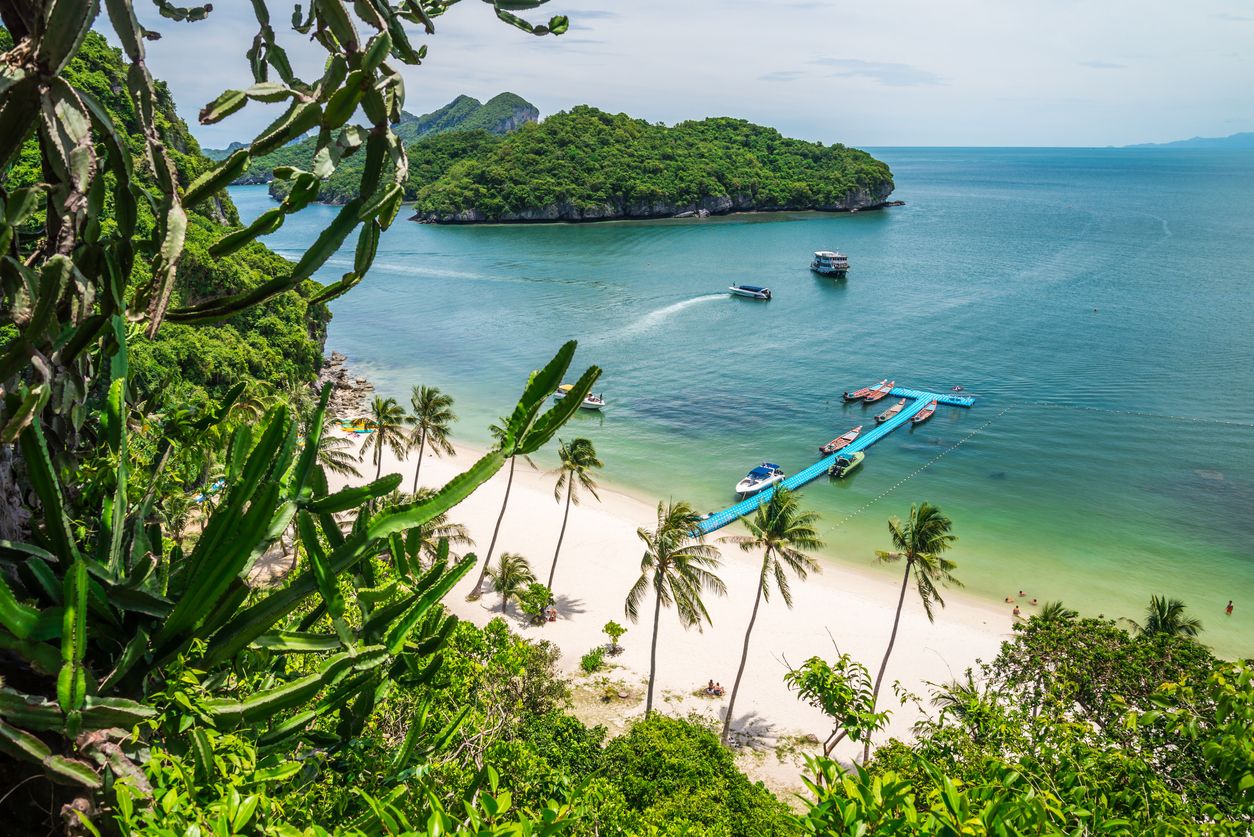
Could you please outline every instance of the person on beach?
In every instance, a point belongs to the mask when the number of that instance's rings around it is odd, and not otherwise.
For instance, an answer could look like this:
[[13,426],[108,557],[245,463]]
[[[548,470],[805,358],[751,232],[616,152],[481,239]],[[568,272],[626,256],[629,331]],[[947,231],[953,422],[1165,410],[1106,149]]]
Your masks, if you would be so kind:
[[1225,609],[1226,615],[1231,616],[1233,612],[1233,601],[1230,599]]
[[1004,599],[1005,603],[1014,603],[1014,599],[1010,596],[1008,596]]
[[1019,607],[1017,605],[1013,608],[1012,615],[1016,618],[1020,618],[1021,615]]
[[712,679],[708,681],[707,686],[705,690],[706,694],[711,696],[715,694],[715,684]]
[[1023,597],[1026,596],[1025,591],[1021,590],[1017,593],[1019,597]]
[[1035,597],[1031,599],[1030,604],[1034,606],[1038,605],[1038,601]]

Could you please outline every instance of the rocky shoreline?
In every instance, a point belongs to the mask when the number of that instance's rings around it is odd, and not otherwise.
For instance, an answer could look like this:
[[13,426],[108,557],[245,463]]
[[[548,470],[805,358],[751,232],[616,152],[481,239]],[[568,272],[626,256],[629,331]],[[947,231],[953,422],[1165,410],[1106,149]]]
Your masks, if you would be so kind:
[[344,354],[333,351],[329,357],[325,357],[315,385],[316,391],[320,391],[324,384],[330,382],[333,386],[328,403],[327,418],[354,419],[367,414],[370,397],[375,387],[364,377],[352,375],[347,365],[347,358]]
[[641,220],[671,218],[698,218],[748,212],[789,212],[808,211],[852,213],[902,205],[903,201],[887,201],[893,189],[891,182],[872,190],[863,189],[850,192],[839,203],[818,205],[757,205],[751,195],[713,196],[683,204],[667,202],[609,202],[602,204],[578,206],[569,202],[555,203],[490,217],[476,207],[455,211],[431,211],[419,210],[409,219],[420,223],[441,224],[587,222],[617,220]]

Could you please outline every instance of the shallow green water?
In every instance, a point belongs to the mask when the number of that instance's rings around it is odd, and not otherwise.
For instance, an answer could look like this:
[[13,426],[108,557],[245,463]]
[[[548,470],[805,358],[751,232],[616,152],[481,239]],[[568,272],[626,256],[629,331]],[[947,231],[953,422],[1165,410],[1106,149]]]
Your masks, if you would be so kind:
[[[607,465],[605,477],[643,496],[685,498],[704,511],[728,505],[735,480],[764,458],[794,472],[815,460],[815,447],[856,424],[872,425],[875,409],[841,404],[840,391],[888,377],[905,386],[943,390],[959,384],[978,399],[973,410],[942,408],[926,426],[900,429],[871,449],[862,470],[847,482],[810,484],[803,499],[819,513],[834,559],[863,562],[886,543],[886,518],[925,498],[955,519],[961,577],[971,591],[997,600],[1020,589],[1043,600],[1060,598],[1086,612],[1136,616],[1152,592],[1179,595],[1204,622],[1207,642],[1226,655],[1254,652],[1254,155],[1191,151],[884,149],[906,207],[853,215],[799,214],[591,225],[436,227],[400,222],[383,238],[376,267],[364,283],[335,304],[328,348],[342,351],[386,393],[404,397],[413,383],[436,384],[457,397],[461,438],[484,443],[487,424],[508,407],[529,372],[570,336],[580,339],[580,361],[604,366],[605,416],[581,415],[568,431],[592,438]],[[276,250],[295,256],[335,210],[315,206],[267,240]],[[816,277],[806,269],[811,250],[839,247],[854,267],[843,283]],[[765,304],[726,296],[732,280],[769,285],[776,298]],[[263,187],[242,187],[232,192],[246,217],[269,205]],[[351,263],[351,250],[332,262],[321,279],[337,278]],[[1229,598],[1237,600],[1233,618],[1222,613]]]

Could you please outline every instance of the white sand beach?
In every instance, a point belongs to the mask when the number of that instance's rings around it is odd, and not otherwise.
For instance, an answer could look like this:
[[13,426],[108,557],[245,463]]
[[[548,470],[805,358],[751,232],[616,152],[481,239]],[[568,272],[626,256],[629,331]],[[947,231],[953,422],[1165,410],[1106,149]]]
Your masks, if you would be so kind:
[[[755,744],[770,746],[778,737],[814,734],[823,739],[829,730],[823,714],[798,700],[783,681],[784,672],[813,655],[834,658],[832,639],[875,672],[886,648],[901,577],[826,560],[822,572],[793,583],[794,606],[790,611],[777,594],[761,608],[751,642],[749,659],[735,713],[734,728],[747,733]],[[641,699],[623,703],[618,723],[644,711],[642,684],[648,676],[652,595],[641,609],[641,622],[632,625],[624,616],[624,596],[638,577],[642,547],[636,529],[655,527],[656,506],[605,486],[599,489],[600,503],[590,497],[572,508],[554,583],[560,618],[542,626],[527,626],[512,605],[505,616],[522,635],[555,643],[562,650],[562,666],[580,680],[579,657],[607,640],[601,629],[611,618],[628,627],[622,654],[613,658],[612,677],[634,685]],[[720,574],[729,589],[726,598],[706,597],[713,624],[702,631],[684,630],[673,611],[663,609],[659,637],[655,709],[679,715],[694,711],[722,719],[727,700],[692,696],[711,678],[731,691],[755,592],[761,557],[730,544],[717,544],[717,536],[744,531],[738,523],[712,536],[725,559]],[[944,593],[947,605],[930,625],[912,589],[907,594],[899,635],[881,696],[881,705],[896,709],[888,730],[876,740],[906,736],[919,715],[915,706],[898,706],[891,685],[895,680],[911,692],[927,696],[927,682],[944,682],[959,676],[979,658],[990,659],[1010,631],[1011,617],[1004,609],[951,590]],[[547,578],[561,523],[562,507],[553,497],[554,475],[519,461],[495,553],[510,551],[525,555],[541,582]],[[481,562],[489,544],[506,485],[505,468],[449,515],[468,528]],[[488,591],[476,602],[466,602],[478,572],[474,572],[446,598],[446,605],[459,616],[481,625],[500,615],[500,597]],[[473,463],[482,453],[458,444],[455,456],[424,457],[421,484],[438,487]],[[412,485],[414,461],[400,462],[388,451],[382,471],[401,473],[406,490]],[[857,751],[847,741],[836,753],[847,760]],[[362,466],[366,481],[375,473],[368,457]],[[796,767],[783,769],[795,781]],[[952,557],[961,564],[960,549]]]

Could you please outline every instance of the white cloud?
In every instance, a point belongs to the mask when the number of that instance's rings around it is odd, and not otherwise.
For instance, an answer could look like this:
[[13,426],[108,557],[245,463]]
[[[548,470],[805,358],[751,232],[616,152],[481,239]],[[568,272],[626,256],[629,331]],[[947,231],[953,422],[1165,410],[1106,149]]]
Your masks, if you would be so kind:
[[[430,111],[462,93],[484,100],[506,89],[525,96],[547,114],[582,102],[660,122],[726,114],[769,124],[792,136],[862,145],[1101,145],[1228,132],[1254,128],[1254,53],[1247,49],[1249,0],[1195,0],[1191,4],[1130,0],[1085,4],[1067,0],[946,0],[886,0],[872,4],[850,0],[800,0],[766,3],[755,0],[555,0],[526,16],[541,23],[556,12],[570,15],[574,31],[563,38],[529,36],[497,21],[486,4],[465,2],[437,21],[437,36],[414,35],[431,50],[422,68],[405,68],[409,111]],[[220,91],[250,81],[244,55],[256,28],[247,3],[220,3],[203,23],[179,24],[152,15],[147,22],[166,36],[150,46],[150,67],[169,84],[184,115],[191,117]],[[255,133],[272,118],[274,110],[252,104],[220,126],[193,126],[202,141],[215,146]],[[278,0],[270,0],[273,19],[300,72],[314,76],[322,64],[322,51],[286,28],[287,14]]]

